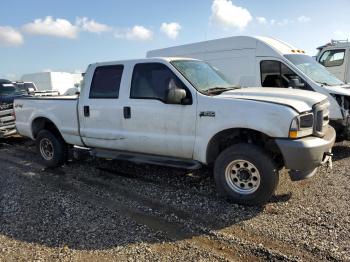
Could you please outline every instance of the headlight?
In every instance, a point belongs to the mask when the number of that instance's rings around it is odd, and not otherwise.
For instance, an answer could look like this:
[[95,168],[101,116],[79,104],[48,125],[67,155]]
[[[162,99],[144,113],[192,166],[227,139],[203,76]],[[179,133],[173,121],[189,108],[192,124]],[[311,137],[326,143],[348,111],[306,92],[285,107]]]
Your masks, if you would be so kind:
[[295,117],[292,121],[290,126],[289,135],[290,138],[294,139],[307,136],[313,134],[314,117],[313,113],[309,113],[301,115]]

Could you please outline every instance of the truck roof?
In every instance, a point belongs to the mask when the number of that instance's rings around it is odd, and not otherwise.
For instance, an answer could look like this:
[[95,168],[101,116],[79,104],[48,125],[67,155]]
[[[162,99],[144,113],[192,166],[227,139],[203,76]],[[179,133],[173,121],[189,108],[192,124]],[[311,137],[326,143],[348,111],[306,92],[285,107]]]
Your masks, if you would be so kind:
[[273,50],[275,52],[277,52],[282,55],[289,54],[303,54],[306,52],[299,49],[287,43],[277,39],[269,37],[255,36],[235,36],[224,38],[211,40],[189,44],[166,48],[162,49],[152,50],[147,53],[147,57],[151,57],[167,55],[170,53],[175,56],[178,55],[187,55],[210,52],[221,51],[227,51],[241,49],[253,49],[257,48],[258,44]]
[[135,59],[125,60],[115,61],[97,62],[90,65],[94,65],[98,66],[103,65],[120,64],[131,63],[137,63],[156,62],[169,62],[179,60],[191,60],[195,61],[196,59],[189,58],[185,57],[176,57],[168,56],[166,57],[155,57],[149,58]]
[[350,42],[347,40],[330,40],[332,41],[328,43],[319,47],[317,47],[318,50],[322,50],[323,48],[330,47],[342,47],[347,48],[345,47],[350,47]]

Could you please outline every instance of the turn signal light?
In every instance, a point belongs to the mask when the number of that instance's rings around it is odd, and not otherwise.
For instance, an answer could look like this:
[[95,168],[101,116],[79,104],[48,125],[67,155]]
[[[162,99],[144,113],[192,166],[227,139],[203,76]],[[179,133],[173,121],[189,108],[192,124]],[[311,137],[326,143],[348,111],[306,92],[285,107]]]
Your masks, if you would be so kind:
[[299,138],[298,137],[298,131],[291,130],[290,132],[289,130],[289,137],[293,139]]

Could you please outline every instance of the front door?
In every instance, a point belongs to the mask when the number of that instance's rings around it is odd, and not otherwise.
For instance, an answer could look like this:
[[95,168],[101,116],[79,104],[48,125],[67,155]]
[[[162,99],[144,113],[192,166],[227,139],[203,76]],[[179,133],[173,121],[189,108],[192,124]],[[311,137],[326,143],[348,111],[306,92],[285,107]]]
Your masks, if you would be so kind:
[[[196,101],[195,92],[192,93],[170,69],[165,64],[159,63],[143,63],[135,65],[133,73],[129,99],[125,105],[127,114],[123,122],[128,148],[129,151],[191,159],[192,158],[195,139],[196,117]],[[175,81],[177,86],[186,90],[186,105],[182,104],[169,104],[167,101],[167,92],[169,88],[169,84],[171,80]]]

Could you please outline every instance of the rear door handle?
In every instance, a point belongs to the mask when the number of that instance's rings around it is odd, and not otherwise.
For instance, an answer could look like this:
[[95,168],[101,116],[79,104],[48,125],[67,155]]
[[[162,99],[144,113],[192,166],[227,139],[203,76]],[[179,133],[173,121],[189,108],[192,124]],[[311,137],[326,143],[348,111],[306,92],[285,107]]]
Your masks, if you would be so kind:
[[131,108],[129,107],[124,107],[123,110],[125,120],[126,119],[130,119],[131,117]]
[[85,106],[83,107],[84,115],[85,117],[89,117],[90,115],[90,110],[89,106]]

